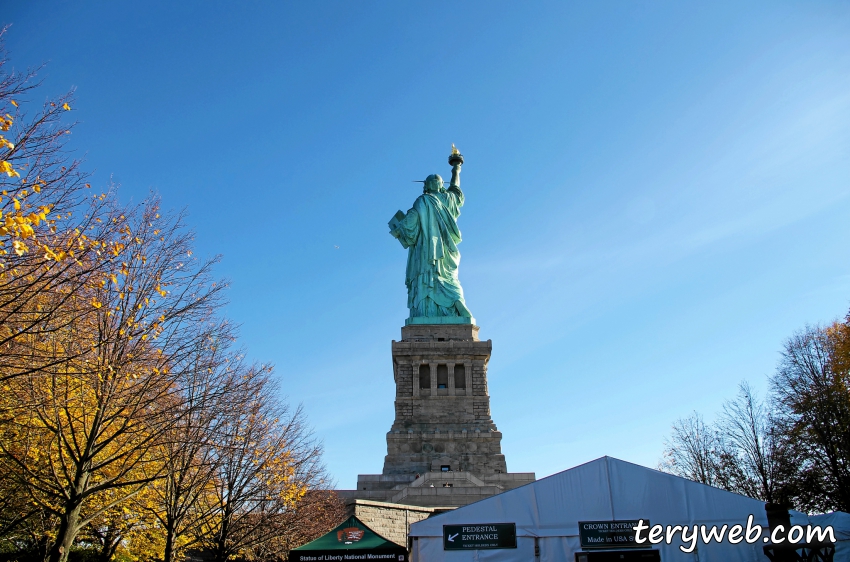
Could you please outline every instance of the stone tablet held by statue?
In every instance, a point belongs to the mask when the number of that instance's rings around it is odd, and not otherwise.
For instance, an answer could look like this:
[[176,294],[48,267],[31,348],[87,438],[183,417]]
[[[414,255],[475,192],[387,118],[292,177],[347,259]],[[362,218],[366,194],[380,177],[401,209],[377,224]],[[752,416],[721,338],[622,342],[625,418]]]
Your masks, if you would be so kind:
[[388,223],[390,230],[391,235],[397,238],[400,236],[400,232],[399,228],[401,224],[401,221],[405,218],[405,213],[399,210]]

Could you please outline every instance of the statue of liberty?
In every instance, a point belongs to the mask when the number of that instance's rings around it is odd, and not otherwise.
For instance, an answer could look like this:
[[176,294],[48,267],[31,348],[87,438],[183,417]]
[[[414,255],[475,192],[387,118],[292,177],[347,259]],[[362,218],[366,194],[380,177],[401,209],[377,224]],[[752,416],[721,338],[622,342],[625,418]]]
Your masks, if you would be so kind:
[[442,178],[436,174],[429,175],[424,181],[424,190],[406,214],[398,211],[389,224],[391,235],[398,239],[404,248],[409,250],[405,280],[408,292],[408,306],[411,315],[405,324],[466,324],[475,323],[471,313],[466,306],[458,275],[460,256],[457,245],[461,242],[461,235],[457,222],[464,199],[459,179],[463,157],[452,144],[452,153],[448,160],[453,169],[449,189],[445,188]]

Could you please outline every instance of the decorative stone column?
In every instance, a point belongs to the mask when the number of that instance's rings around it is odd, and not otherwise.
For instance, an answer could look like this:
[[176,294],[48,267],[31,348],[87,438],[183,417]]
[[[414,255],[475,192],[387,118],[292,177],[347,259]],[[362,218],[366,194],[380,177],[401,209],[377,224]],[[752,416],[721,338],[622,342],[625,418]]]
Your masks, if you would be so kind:
[[410,364],[411,372],[411,379],[413,384],[412,395],[414,398],[418,398],[420,394],[420,382],[419,365],[414,363]]

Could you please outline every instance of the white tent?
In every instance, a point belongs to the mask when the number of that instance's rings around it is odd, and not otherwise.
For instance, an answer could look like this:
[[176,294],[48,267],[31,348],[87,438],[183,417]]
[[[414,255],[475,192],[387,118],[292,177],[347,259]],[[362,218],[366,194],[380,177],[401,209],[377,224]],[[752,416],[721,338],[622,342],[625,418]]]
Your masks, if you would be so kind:
[[[653,525],[746,525],[748,516],[754,515],[753,522],[768,530],[768,524],[763,502],[610,457],[603,457],[582,465],[469,505],[413,524],[410,530],[412,541],[411,560],[415,562],[446,561],[488,561],[525,560],[537,562],[575,562],[575,552],[581,551],[578,522],[646,519]],[[484,524],[489,523],[516,523],[517,549],[443,551],[443,525]],[[651,547],[660,550],[661,561],[736,562],[769,560],[763,553],[763,544],[699,543],[694,553],[684,553],[679,548],[679,540],[669,545],[662,543]],[[805,514],[792,512],[792,524],[809,524]],[[535,557],[535,537],[539,550],[539,557]]]
[[812,525],[817,525],[823,527],[829,526],[833,527],[836,541],[836,549],[834,558],[835,562],[844,561],[850,561],[850,514],[843,512],[832,512],[832,513],[810,516],[809,520]]

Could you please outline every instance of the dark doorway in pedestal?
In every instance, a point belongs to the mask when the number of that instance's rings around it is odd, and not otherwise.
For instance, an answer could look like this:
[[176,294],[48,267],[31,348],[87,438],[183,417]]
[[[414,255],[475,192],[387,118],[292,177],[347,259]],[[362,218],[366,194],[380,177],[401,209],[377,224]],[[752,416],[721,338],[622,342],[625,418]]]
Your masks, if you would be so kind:
[[455,388],[460,389],[466,389],[466,383],[465,368],[463,364],[456,364],[454,368],[454,380]]
[[419,389],[430,389],[430,366],[426,364],[419,366]]
[[439,364],[437,367],[437,388],[442,389],[448,388],[448,369],[447,365],[443,364]]

